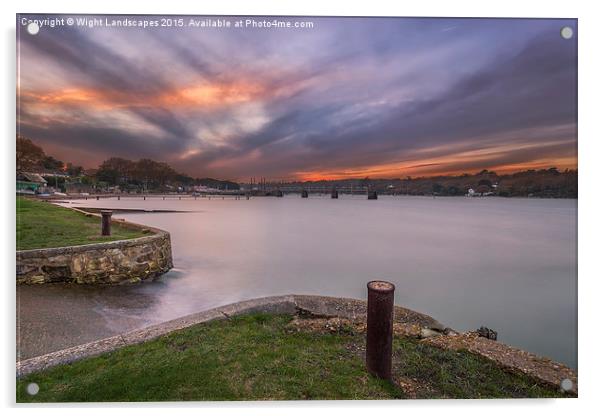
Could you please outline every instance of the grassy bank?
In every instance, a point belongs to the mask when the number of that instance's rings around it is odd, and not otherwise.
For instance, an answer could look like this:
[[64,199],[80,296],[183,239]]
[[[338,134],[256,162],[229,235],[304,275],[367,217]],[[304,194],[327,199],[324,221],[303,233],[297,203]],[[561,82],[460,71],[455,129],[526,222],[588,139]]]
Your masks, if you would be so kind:
[[[556,390],[541,386],[528,377],[506,373],[485,359],[467,352],[444,351],[410,338],[396,337],[394,343],[394,383],[375,379],[365,372],[363,355],[364,335],[351,330],[326,333],[293,330],[288,324],[292,317],[255,314],[191,327],[140,345],[130,346],[114,352],[27,376],[17,382],[17,402],[142,401],[225,400],[366,399],[427,398],[542,397],[560,396]],[[40,388],[38,395],[31,396],[26,393],[27,384],[36,382]]]
[[17,250],[71,246],[135,238],[145,235],[141,231],[128,229],[112,224],[112,236],[100,236],[100,219],[94,216],[90,217],[52,204],[21,197],[17,197],[16,206],[16,232]]

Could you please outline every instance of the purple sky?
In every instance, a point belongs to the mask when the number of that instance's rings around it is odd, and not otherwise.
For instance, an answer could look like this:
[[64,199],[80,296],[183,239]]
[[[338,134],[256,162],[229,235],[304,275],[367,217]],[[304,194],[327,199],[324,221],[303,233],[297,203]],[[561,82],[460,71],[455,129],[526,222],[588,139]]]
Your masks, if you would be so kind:
[[[576,88],[577,24],[575,20],[375,18],[280,18],[284,20],[314,22],[312,29],[94,28],[68,26],[45,28],[32,37],[21,24],[21,18],[35,19],[46,16],[22,15],[17,17],[19,68],[19,132],[40,145],[53,156],[92,168],[111,155],[134,159],[146,157],[167,162],[176,169],[197,177],[206,176],[243,180],[251,176],[273,179],[363,177],[397,177],[480,171],[483,167],[501,172],[543,167],[576,168]],[[567,41],[560,36],[561,27],[572,26],[576,37]],[[231,22],[246,18],[228,17]],[[185,26],[191,17],[183,16]]]

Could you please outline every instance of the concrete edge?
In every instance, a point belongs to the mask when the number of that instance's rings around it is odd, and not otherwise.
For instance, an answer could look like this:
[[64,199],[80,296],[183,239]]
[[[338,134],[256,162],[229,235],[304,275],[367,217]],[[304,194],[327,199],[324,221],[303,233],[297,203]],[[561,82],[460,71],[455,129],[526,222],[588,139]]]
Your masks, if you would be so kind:
[[[227,319],[233,316],[257,312],[277,314],[303,314],[317,316],[333,317],[337,316],[350,319],[364,319],[366,315],[367,301],[347,298],[307,295],[284,295],[259,298],[243,301],[218,307],[178,318],[158,324],[99,340],[16,362],[16,368],[17,378],[36,372],[48,369],[57,365],[68,364],[86,358],[100,355],[123,347],[137,344],[152,340],[175,331],[187,328],[191,326],[216,320]],[[441,324],[432,317],[395,305],[395,321],[417,323],[425,327],[436,328],[443,328]]]
[[61,350],[36,357],[16,362],[17,378],[36,372],[48,369],[58,365],[67,364],[86,358],[100,355],[127,346],[149,341],[174,331],[184,329],[194,325],[222,319],[243,314],[257,312],[293,314],[297,311],[294,296],[290,295],[253,299],[215,308],[137,330]]
[[[16,374],[18,378],[40,371],[46,370],[58,365],[69,364],[87,358],[96,356],[130,346],[153,340],[172,332],[188,328],[192,326],[217,320],[229,319],[234,316],[260,312],[274,314],[297,314],[318,317],[339,317],[354,320],[366,318],[367,301],[349,298],[291,294],[286,295],[257,298],[218,307],[133,331],[24,360],[16,363]],[[430,316],[399,306],[395,306],[394,322],[417,324],[424,328],[430,328],[440,331],[445,327],[439,322]],[[531,374],[532,377],[539,378],[544,384],[550,382]]]

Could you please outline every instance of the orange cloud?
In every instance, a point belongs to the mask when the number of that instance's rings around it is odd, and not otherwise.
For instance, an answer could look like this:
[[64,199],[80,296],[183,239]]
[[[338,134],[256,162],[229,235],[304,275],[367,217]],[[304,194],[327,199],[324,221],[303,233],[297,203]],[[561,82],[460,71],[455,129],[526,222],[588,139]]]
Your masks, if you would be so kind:
[[[577,155],[561,155],[554,157],[535,159],[519,163],[501,163],[496,161],[497,152],[502,148],[506,151],[517,150],[532,146],[502,146],[487,150],[468,151],[435,158],[426,158],[414,160],[408,162],[386,163],[369,166],[355,167],[346,169],[305,171],[296,172],[294,176],[299,180],[310,181],[347,179],[369,177],[374,178],[396,178],[408,176],[420,176],[457,175],[483,169],[493,170],[500,174],[511,173],[524,170],[549,168],[553,166],[561,170],[577,168]],[[479,166],[481,167],[459,168],[463,165],[468,166]]]
[[59,105],[63,104],[70,105],[90,107],[98,109],[115,109],[140,106],[186,107],[195,108],[216,108],[234,104],[247,102],[258,99],[266,94],[267,88],[257,83],[240,81],[242,82],[218,83],[201,83],[175,88],[156,94],[132,94],[118,91],[87,88],[72,88],[56,91],[41,92],[25,91],[20,92],[22,98],[35,105]]

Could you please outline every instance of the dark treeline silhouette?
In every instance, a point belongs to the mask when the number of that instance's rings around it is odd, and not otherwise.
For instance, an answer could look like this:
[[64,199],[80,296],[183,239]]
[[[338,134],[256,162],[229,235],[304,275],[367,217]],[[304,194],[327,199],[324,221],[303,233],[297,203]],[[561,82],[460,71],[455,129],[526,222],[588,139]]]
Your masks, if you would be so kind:
[[[31,172],[40,173],[44,177],[55,175],[49,183],[56,184],[64,191],[66,182],[79,183],[90,186],[96,189],[102,189],[118,187],[121,191],[138,192],[145,192],[186,190],[194,186],[200,185],[223,190],[239,190],[238,183],[210,178],[194,178],[178,172],[166,163],[144,158],[136,161],[115,157],[110,158],[101,163],[99,168],[85,171],[82,167],[58,160],[46,154],[42,148],[25,137],[17,136],[17,160],[16,167],[18,172]],[[55,178],[57,174],[68,177]]]
[[17,172],[33,171],[37,172],[60,173],[72,176],[77,176],[83,174],[83,168],[70,163],[66,163],[51,156],[45,154],[44,150],[39,146],[35,144],[30,140],[22,136],[17,135],[16,148],[16,168]]
[[447,175],[426,177],[386,179],[375,179],[371,178],[293,182],[279,185],[285,189],[295,187],[301,189],[326,190],[335,189],[360,191],[370,189],[382,194],[414,195],[457,196],[467,195],[471,190],[477,195],[489,195],[507,197],[577,198],[578,190],[578,175],[577,170],[568,170],[560,171],[554,167],[546,169],[521,171],[508,174],[501,174],[485,169],[475,174]]
[[104,161],[99,167],[95,173],[97,179],[111,186],[118,186],[124,190],[143,190],[145,191],[166,190],[165,188],[182,187],[189,187],[201,185],[217,189],[228,190],[239,190],[239,185],[235,182],[219,180],[211,178],[194,178],[184,174],[179,173],[166,163],[162,162],[158,162],[151,159],[141,159],[136,161],[115,157],[113,157]]

